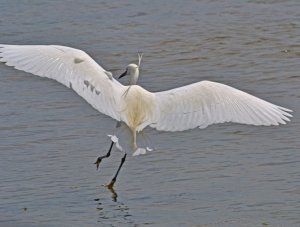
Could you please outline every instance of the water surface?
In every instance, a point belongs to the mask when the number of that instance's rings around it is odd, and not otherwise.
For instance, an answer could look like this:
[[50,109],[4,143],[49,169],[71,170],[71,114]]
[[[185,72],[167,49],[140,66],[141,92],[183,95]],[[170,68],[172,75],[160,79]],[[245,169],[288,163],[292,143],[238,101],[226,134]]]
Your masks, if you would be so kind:
[[114,129],[115,121],[97,112],[73,92],[53,81],[37,77],[0,65],[0,226],[188,226],[247,226],[300,226],[300,155],[299,151],[300,43],[300,3],[296,1],[243,1],[231,0],[215,1],[211,0],[187,1],[120,1],[18,1],[2,0],[0,7],[0,43],[17,44],[57,44],[71,46],[85,50],[105,68],[117,75],[123,72],[127,64],[137,61],[137,52],[144,52],[140,84],[151,91],[161,91],[206,79],[224,83],[251,93],[274,103],[294,110],[294,117],[291,123],[281,127],[259,127],[229,124],[215,125],[203,130],[192,130],[187,132],[169,133],[146,130],[158,150],[141,157],[128,157],[115,188],[118,198],[114,201],[113,194],[101,185],[110,181],[119,164],[122,154],[114,151],[111,158],[101,162],[100,171],[96,171],[93,163],[96,157],[105,153],[110,143],[107,135]]

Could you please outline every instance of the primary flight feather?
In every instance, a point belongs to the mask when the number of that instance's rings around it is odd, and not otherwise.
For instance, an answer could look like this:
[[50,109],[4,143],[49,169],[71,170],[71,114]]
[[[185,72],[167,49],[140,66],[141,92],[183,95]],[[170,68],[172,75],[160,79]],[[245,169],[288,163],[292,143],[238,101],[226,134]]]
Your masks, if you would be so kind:
[[[135,134],[147,126],[166,131],[181,131],[198,127],[203,128],[216,123],[231,122],[254,125],[274,125],[285,124],[291,116],[291,110],[278,106],[226,85],[209,81],[204,81],[165,91],[152,93],[137,85],[124,86],[113,78],[112,74],[101,67],[87,54],[80,50],[68,47],[51,45],[50,46],[40,45],[27,46],[19,45],[0,45],[0,61],[17,69],[43,77],[53,79],[72,89],[100,112],[127,124],[132,134],[132,150],[136,151],[138,147]],[[124,74],[131,76],[131,80],[136,82],[139,74],[139,66],[130,63]]]

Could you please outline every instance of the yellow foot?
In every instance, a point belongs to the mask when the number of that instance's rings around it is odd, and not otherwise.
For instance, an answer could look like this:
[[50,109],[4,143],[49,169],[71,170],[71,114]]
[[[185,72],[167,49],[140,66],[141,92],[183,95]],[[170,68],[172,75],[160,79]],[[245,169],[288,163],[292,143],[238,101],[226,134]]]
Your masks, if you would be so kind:
[[113,187],[114,183],[113,181],[111,182],[109,182],[111,183],[107,185],[103,185],[112,193],[112,196],[111,196],[114,202],[118,201],[117,200],[118,195],[115,191]]
[[109,189],[113,189],[113,187],[115,182],[114,178],[108,185],[105,186]]
[[96,164],[96,169],[98,170],[100,164],[102,160],[101,158],[98,158],[96,162],[93,164]]

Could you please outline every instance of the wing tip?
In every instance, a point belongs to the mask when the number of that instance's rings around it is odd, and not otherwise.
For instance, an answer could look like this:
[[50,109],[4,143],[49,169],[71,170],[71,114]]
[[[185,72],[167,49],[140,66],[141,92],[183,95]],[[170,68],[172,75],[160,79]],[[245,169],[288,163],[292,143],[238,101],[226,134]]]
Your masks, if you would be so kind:
[[284,107],[278,106],[279,109],[286,112],[293,112],[293,110],[289,109]]

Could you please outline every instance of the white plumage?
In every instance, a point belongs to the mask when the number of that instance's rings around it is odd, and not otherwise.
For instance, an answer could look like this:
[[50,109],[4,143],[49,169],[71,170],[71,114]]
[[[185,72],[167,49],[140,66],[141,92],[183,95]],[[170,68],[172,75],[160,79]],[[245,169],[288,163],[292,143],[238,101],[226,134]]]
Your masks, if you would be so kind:
[[[239,90],[223,84],[209,81],[203,81],[182,87],[166,91],[152,93],[137,85],[125,86],[114,79],[111,73],[105,70],[83,51],[69,47],[59,46],[32,46],[0,45],[0,61],[21,70],[43,77],[53,79],[74,90],[97,110],[119,121],[126,122],[132,133],[132,150],[138,149],[136,142],[136,133],[147,126],[166,131],[181,131],[198,127],[204,128],[211,124],[227,122],[266,126],[284,124],[292,117],[291,110],[275,105]],[[138,65],[132,64],[127,67],[127,74],[131,75],[136,82],[138,75]]]
[[[163,92],[159,92],[155,94],[157,103],[161,114],[155,127],[159,130],[172,131],[180,131],[197,127],[204,128],[211,124],[218,123],[231,122],[254,125],[262,125],[266,126],[284,124],[292,115],[288,113],[290,110],[270,103],[239,90],[223,84],[209,81],[202,81],[197,83]],[[177,122],[174,124],[171,122]]]

